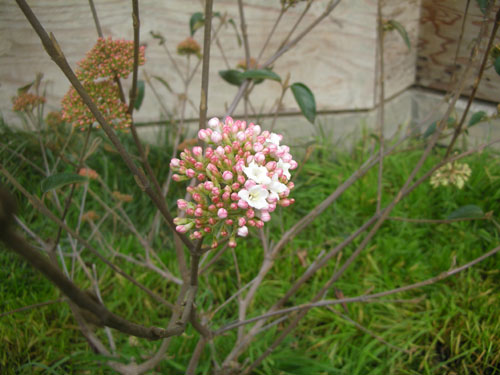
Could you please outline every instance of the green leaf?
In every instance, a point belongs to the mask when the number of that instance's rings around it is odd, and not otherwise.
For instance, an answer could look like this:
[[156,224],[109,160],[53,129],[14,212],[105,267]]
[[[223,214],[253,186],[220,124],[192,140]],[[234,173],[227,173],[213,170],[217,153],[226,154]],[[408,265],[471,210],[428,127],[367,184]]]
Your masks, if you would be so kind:
[[197,30],[202,27],[203,27],[205,19],[204,18],[204,14],[201,12],[195,12],[191,17],[189,23],[190,31],[190,35],[193,36],[196,31]]
[[480,9],[483,14],[485,14],[489,4],[489,0],[476,0]]
[[238,28],[235,22],[231,17],[228,21],[228,22],[233,28],[234,29],[238,44],[239,48],[240,46],[241,48],[242,42],[239,32]]
[[18,96],[23,94],[27,92],[35,83],[35,81],[33,81],[17,89],[17,92]]
[[137,83],[137,95],[134,104],[134,108],[137,110],[139,110],[142,104],[144,98],[145,92],[145,82],[142,80],[138,80]]
[[270,70],[264,69],[254,69],[252,70],[248,70],[242,73],[242,77],[245,79],[252,79],[256,80],[263,79],[268,79],[276,81],[281,82],[281,78],[277,74]]
[[240,86],[243,82],[246,79],[242,77],[242,73],[241,71],[233,69],[229,69],[231,70],[223,70],[219,71],[219,75],[227,82],[231,84],[236,86]]
[[483,211],[479,206],[475,205],[466,205],[457,209],[450,214],[448,215],[447,219],[450,220],[454,219],[475,218],[480,218],[484,217],[484,213]]
[[407,46],[410,51],[411,49],[411,45],[409,37],[407,32],[405,28],[398,22],[394,20],[393,20],[386,21],[391,28],[391,29],[395,29],[400,35]]
[[163,84],[163,85],[169,92],[173,93],[173,91],[167,81],[165,80],[161,77],[157,76],[153,76],[153,78],[154,78],[159,81],[159,82]]
[[45,193],[51,190],[56,189],[69,184],[78,183],[83,183],[89,180],[85,177],[77,174],[71,173],[58,173],[60,174],[55,174],[48,177],[41,181],[41,186],[42,192]]
[[316,105],[314,96],[311,90],[307,86],[302,83],[293,83],[290,87],[297,103],[302,113],[307,119],[307,120],[313,124],[315,120],[316,114]]
[[477,111],[479,112],[475,112],[471,117],[468,124],[468,127],[471,127],[481,122],[487,118],[487,115],[485,111]]
[[[435,121],[427,128],[423,135],[424,138],[427,138],[433,134],[436,130],[438,121]],[[453,126],[455,124],[455,120],[453,117],[449,117],[447,121],[447,127]]]
[[500,56],[496,58],[493,65],[494,65],[494,66],[496,73],[500,75]]

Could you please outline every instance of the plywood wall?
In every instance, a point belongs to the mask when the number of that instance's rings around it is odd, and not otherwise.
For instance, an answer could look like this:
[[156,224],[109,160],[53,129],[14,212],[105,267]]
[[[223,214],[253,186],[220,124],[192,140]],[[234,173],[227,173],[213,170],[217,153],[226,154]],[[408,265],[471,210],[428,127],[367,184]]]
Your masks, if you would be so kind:
[[[343,0],[333,13],[298,45],[275,63],[274,70],[282,76],[290,74],[292,82],[301,81],[315,92],[318,110],[348,110],[372,108],[375,104],[376,60],[376,0]],[[10,0],[0,0],[0,109],[6,117],[11,117],[10,100],[17,88],[32,80],[37,72],[44,72],[49,104],[56,108],[68,87],[67,81],[42,48],[37,37],[14,2]],[[147,44],[146,54],[147,62],[141,70],[164,78],[176,92],[182,92],[182,83],[163,50],[151,36],[150,31],[161,32],[167,39],[167,47],[175,54],[176,45],[189,35],[188,21],[192,13],[203,10],[201,1],[176,0],[172,1],[141,0],[141,41]],[[46,29],[54,34],[73,67],[94,44],[97,36],[87,0],[40,0],[28,1]],[[387,97],[399,92],[414,83],[415,71],[416,47],[409,51],[396,33],[392,32],[385,39],[386,47]],[[251,55],[257,55],[281,9],[279,0],[245,0]],[[123,0],[95,0],[104,34],[116,38],[132,39],[131,3]],[[214,45],[212,49],[209,102],[209,115],[222,115],[238,89],[226,84],[216,72],[227,68],[218,47]],[[407,28],[414,47],[417,43],[421,0],[398,1],[384,0],[383,5],[384,18],[397,20]],[[304,6],[303,2],[290,10],[283,19],[263,56],[263,61],[276,50],[300,15]],[[274,82],[266,82],[256,88],[251,102],[258,111],[269,111],[280,92],[280,86]],[[235,67],[238,61],[244,58],[244,50],[238,44],[233,30],[228,26],[221,31],[220,42],[230,67]],[[147,90],[144,105],[136,116],[140,120],[150,120],[159,118],[159,106],[151,92]],[[236,0],[214,0],[214,9],[232,18],[239,24],[237,4]],[[297,31],[299,33],[322,13],[328,1],[316,0]],[[171,110],[176,110],[177,96],[158,86],[158,90],[162,103]],[[199,102],[200,72],[193,81],[189,94],[196,106]],[[284,111],[295,113],[298,109],[289,93],[284,100]],[[186,57],[174,56],[181,69],[186,68]],[[188,115],[196,116],[195,108],[188,108]],[[201,44],[202,31],[194,35]],[[215,19],[214,28],[219,23]],[[242,112],[241,104],[237,111]]]
[[[467,0],[423,0],[422,5],[420,31],[420,37],[417,67],[417,80],[420,85],[441,90],[448,90],[451,76],[456,68],[458,75],[462,72],[469,59],[471,46],[474,40],[478,37],[483,16],[476,2],[471,0],[464,25],[463,38],[456,65],[454,63],[465,12]],[[500,101],[500,78],[489,63],[489,67],[485,72],[477,93],[476,97],[496,102]],[[480,56],[484,53],[487,40],[492,30],[495,14],[499,7],[498,4],[491,12],[488,31],[483,40]],[[474,79],[470,78],[465,93],[469,93]],[[495,44],[500,43],[500,34],[496,34]],[[481,60],[476,59],[475,72]]]

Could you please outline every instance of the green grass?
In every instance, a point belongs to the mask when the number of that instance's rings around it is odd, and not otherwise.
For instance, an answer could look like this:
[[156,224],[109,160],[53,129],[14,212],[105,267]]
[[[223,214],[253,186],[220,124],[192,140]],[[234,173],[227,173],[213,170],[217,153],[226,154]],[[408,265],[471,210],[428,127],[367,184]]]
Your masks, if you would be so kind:
[[[382,343],[345,320],[329,309],[319,308],[311,310],[298,327],[254,373],[263,374],[500,374],[500,258],[497,254],[467,271],[425,288],[395,295],[395,299],[422,298],[414,303],[360,303],[348,305],[348,316],[388,342],[406,351],[397,350]],[[499,244],[499,232],[493,222],[486,220],[437,225],[387,221],[363,253],[335,285],[346,297],[377,292],[424,280],[450,268],[455,258],[457,265],[464,264]],[[104,359],[94,354],[79,331],[68,307],[64,302],[0,317],[0,374],[109,374],[114,373],[102,364]],[[249,311],[249,316],[258,315],[283,294],[322,250],[328,251],[372,216],[375,208],[377,174],[375,168],[354,185],[313,223],[284,248],[280,258],[260,289]],[[474,173],[462,191],[450,187],[435,189],[425,182],[396,207],[391,215],[413,218],[444,219],[459,206],[476,204],[498,221],[500,209],[500,161],[495,153],[487,151],[465,159]],[[350,152],[319,146],[300,170],[293,193],[296,204],[275,214],[267,226],[275,242],[284,231],[326,197],[360,165],[367,156],[368,148],[361,143]],[[4,312],[27,305],[60,298],[58,292],[37,272],[16,256],[2,248],[0,252],[0,311]],[[101,291],[107,306],[123,316],[146,325],[162,325],[169,319],[169,312],[124,279],[115,275],[94,257],[84,252],[86,261],[96,264],[101,281]],[[123,207],[141,230],[148,230],[154,210],[152,204],[140,192],[118,156],[101,147],[88,161],[89,166],[97,170],[111,189],[134,195],[134,201]],[[227,252],[201,279],[197,303],[203,310],[215,307],[237,290],[236,273],[231,254]],[[385,162],[383,205],[387,204],[402,185],[422,153],[418,150],[391,155]],[[155,369],[156,373],[183,374],[197,340],[197,333],[190,327],[186,333],[172,340],[168,358]],[[240,242],[236,252],[243,284],[254,277],[263,259],[257,238],[252,237]],[[0,159],[29,191],[39,196],[41,176],[10,153],[2,149]],[[116,263],[158,294],[172,300],[178,289],[152,273],[116,258]],[[142,248],[128,229],[110,220],[104,224],[107,240],[125,254],[134,255]],[[20,207],[20,217],[44,239],[53,238],[56,227],[32,208],[21,195],[16,194]],[[1,137],[10,141],[10,146],[37,164],[42,165],[37,142],[30,136],[1,129]],[[152,352],[159,344],[140,339],[134,341],[116,332],[114,336],[123,360],[133,357],[139,359]],[[301,304],[310,300],[338,266],[333,261],[304,285],[287,305]],[[286,325],[285,321],[261,333],[241,360],[258,358]],[[165,146],[150,148],[150,161],[161,181],[168,173],[169,148]],[[170,235],[166,230],[155,241],[160,257],[173,270],[177,270]],[[237,319],[237,305],[233,302],[216,315],[212,327],[216,328]],[[215,339],[218,360],[222,358],[233,348],[236,331]],[[198,374],[211,374],[210,352],[207,347],[201,359]],[[182,186],[174,183],[168,204],[173,207],[176,198],[182,194]],[[342,252],[341,263],[353,252],[362,237]],[[105,214],[97,203],[89,198],[87,208]],[[83,287],[90,287],[80,271],[74,279]],[[75,207],[68,216],[68,223],[76,224],[77,212]],[[424,171],[441,156],[437,152],[425,164]],[[77,150],[83,139],[79,133],[71,147]],[[128,136],[122,138],[131,152],[135,150]],[[304,251],[306,264],[302,264],[297,254]],[[81,232],[87,236],[91,229],[84,224]],[[61,244],[68,250],[68,240],[64,235]],[[100,329],[99,336],[107,343],[106,335]],[[326,298],[336,298],[333,288]],[[91,182],[91,187],[99,191],[97,182]],[[342,307],[334,306],[335,311],[345,313]],[[47,195],[44,202],[53,207]]]

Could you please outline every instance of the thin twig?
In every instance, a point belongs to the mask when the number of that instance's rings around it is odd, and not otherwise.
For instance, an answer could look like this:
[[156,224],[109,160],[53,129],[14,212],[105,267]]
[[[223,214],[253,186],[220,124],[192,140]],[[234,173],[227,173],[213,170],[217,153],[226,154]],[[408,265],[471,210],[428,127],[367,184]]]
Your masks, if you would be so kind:
[[63,302],[65,300],[62,298],[58,298],[60,299],[52,300],[48,301],[18,308],[13,310],[1,313],[0,314],[0,318],[6,316],[25,311],[37,308],[46,306],[57,303]]
[[207,119],[207,110],[208,90],[209,70],[211,39],[212,18],[212,14],[213,0],[206,0],[205,5],[205,14],[203,51],[202,68],[201,89],[200,96],[199,119],[199,129],[203,129],[206,125]]

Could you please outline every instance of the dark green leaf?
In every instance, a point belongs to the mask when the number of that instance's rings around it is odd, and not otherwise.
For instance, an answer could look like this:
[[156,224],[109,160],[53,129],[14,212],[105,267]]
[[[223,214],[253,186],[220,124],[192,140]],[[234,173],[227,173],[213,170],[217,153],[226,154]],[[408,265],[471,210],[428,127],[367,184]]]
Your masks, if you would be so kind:
[[489,4],[489,0],[476,0],[480,9],[483,14],[485,14]]
[[307,120],[313,124],[315,120],[316,114],[316,105],[314,96],[311,90],[307,86],[302,83],[293,83],[290,87],[297,103],[302,113],[307,119]]
[[137,83],[137,95],[134,104],[134,108],[137,110],[139,110],[142,104],[144,98],[145,92],[145,82],[142,80],[138,80]]
[[410,51],[411,49],[411,45],[409,37],[407,32],[405,28],[398,22],[394,20],[390,20],[386,22],[390,25],[390,27],[396,30],[400,35],[407,46]]
[[[428,138],[430,136],[436,131],[437,127],[437,121],[435,121],[428,127],[424,133],[424,138]],[[453,117],[449,117],[447,121],[447,127],[453,126],[455,124],[455,120]]]
[[236,86],[240,86],[243,82],[245,80],[242,76],[242,72],[238,70],[231,69],[229,70],[223,70],[219,71],[219,75],[227,82],[231,84]]
[[496,58],[493,65],[494,65],[494,66],[496,73],[500,75],[500,56]]
[[32,81],[32,82],[17,89],[17,94],[20,95],[26,93],[35,83],[35,81]]
[[172,93],[173,92],[170,86],[167,81],[166,81],[161,77],[157,76],[153,76],[153,78],[154,78],[164,85],[164,86],[168,91]]
[[465,205],[452,212],[447,218],[449,220],[455,219],[474,218],[480,218],[484,217],[484,213],[483,211],[479,206],[475,205]]
[[479,112],[475,112],[471,117],[468,124],[468,127],[471,127],[481,122],[488,117],[485,111],[477,111]]
[[242,77],[245,79],[252,79],[256,80],[261,79],[269,79],[281,82],[281,78],[277,74],[270,70],[264,69],[255,69],[251,70],[248,70],[242,73]]
[[77,174],[69,173],[61,173],[59,174],[55,174],[48,177],[41,181],[41,186],[42,192],[45,193],[48,191],[70,184],[77,183],[82,183],[88,180],[86,177]]
[[190,30],[190,35],[193,36],[196,31],[204,25],[204,14],[201,12],[195,12],[191,17],[189,22]]

